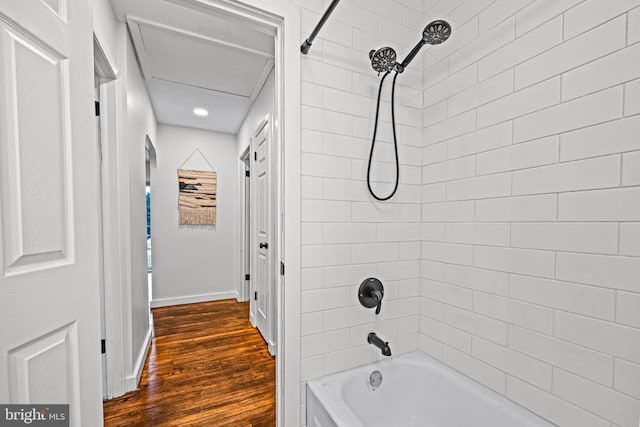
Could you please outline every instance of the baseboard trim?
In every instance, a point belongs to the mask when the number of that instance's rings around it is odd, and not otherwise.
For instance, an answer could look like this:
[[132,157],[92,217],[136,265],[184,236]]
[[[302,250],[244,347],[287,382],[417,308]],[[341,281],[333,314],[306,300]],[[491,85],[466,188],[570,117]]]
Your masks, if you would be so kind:
[[248,296],[245,298],[241,298],[241,294],[237,291],[235,291],[234,294],[237,301],[238,302],[248,302],[249,300]]
[[133,374],[127,377],[125,385],[127,392],[132,391],[137,389],[144,367],[147,356],[150,349],[153,331],[151,327],[150,327],[145,337],[143,346],[140,350],[138,357],[133,368]]
[[172,298],[154,299],[150,304],[152,308],[186,304],[220,300],[237,298],[237,291],[230,291],[228,292],[224,292],[178,297]]

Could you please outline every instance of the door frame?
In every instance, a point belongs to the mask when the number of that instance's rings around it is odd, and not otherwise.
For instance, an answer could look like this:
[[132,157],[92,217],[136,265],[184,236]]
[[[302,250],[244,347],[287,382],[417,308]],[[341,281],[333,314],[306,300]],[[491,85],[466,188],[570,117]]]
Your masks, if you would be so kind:
[[101,302],[104,308],[104,318],[106,357],[106,399],[124,394],[126,385],[125,362],[123,340],[124,327],[122,305],[127,302],[123,297],[124,293],[121,273],[120,232],[120,219],[118,213],[118,170],[117,153],[118,133],[116,107],[118,97],[119,73],[114,60],[105,48],[100,35],[94,32],[94,66],[95,74],[100,77],[99,91],[100,95],[100,133],[102,153],[102,215],[104,281],[104,298]]
[[299,427],[301,406],[300,357],[300,146],[300,53],[299,46],[300,24],[300,8],[287,0],[167,0],[204,13],[217,15],[226,13],[241,17],[250,22],[271,27],[275,32],[275,109],[272,121],[273,125],[272,142],[274,146],[274,175],[276,194],[273,201],[278,214],[273,232],[280,242],[274,256],[275,271],[280,272],[280,261],[285,264],[284,274],[275,274],[277,325],[276,385],[276,422],[278,427]]
[[[276,422],[278,427],[299,427],[301,406],[300,379],[300,164],[300,57],[299,46],[300,24],[300,8],[288,0],[167,0],[173,3],[207,14],[232,14],[243,18],[249,22],[270,27],[275,33],[275,108],[273,118],[274,161],[277,165],[275,206],[278,214],[273,232],[281,240],[274,258],[278,272],[281,261],[285,263],[285,273],[275,275],[275,303],[277,315],[276,396]],[[120,243],[105,251],[105,269],[111,269],[112,280],[107,281],[105,298],[107,337],[108,389],[111,397],[124,394],[126,383],[125,362],[126,338],[131,336],[130,325],[125,317],[131,311],[131,300],[126,290],[124,274],[130,261]],[[106,91],[101,93],[102,99],[109,100],[108,112],[111,116],[110,123],[103,131],[108,133],[105,145],[115,148],[118,134],[124,131],[116,126],[117,116],[122,114],[121,84],[116,80],[106,85]],[[118,218],[118,211],[109,217],[112,227],[111,236],[120,236],[117,231],[127,226],[127,218]],[[117,156],[112,154],[108,167],[109,177],[117,183]],[[117,184],[110,190],[109,195],[118,205],[119,188]]]
[[[250,160],[250,146],[249,144],[239,157],[238,170],[238,191],[239,213],[240,221],[238,232],[238,263],[236,293],[236,301],[243,302],[249,301],[251,281],[245,278],[246,275],[251,273],[251,257],[249,252],[251,235],[250,228],[250,197],[251,193],[250,188],[250,177],[246,173],[251,171]],[[250,320],[253,326],[253,312],[250,312]]]

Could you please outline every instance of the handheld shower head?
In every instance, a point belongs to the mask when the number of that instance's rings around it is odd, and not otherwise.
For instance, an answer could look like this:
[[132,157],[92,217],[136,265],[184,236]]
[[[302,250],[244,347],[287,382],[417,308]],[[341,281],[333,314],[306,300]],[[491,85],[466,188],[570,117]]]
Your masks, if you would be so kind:
[[444,42],[450,37],[451,33],[451,27],[449,23],[443,20],[437,20],[428,24],[423,31],[423,40],[426,44],[435,45],[440,44]]
[[[439,19],[428,24],[423,31],[422,37],[409,53],[402,63],[398,63],[396,59],[396,53],[391,47],[386,47],[376,50],[372,50],[369,52],[372,68],[379,73],[384,72],[384,74],[380,81],[377,100],[373,134],[367,169],[367,186],[372,197],[379,201],[384,201],[388,200],[394,196],[398,188],[399,182],[399,172],[400,166],[398,154],[398,147],[395,122],[395,87],[397,78],[415,57],[424,45],[428,44],[433,45],[437,45],[447,41],[451,34],[451,26],[445,21]],[[396,176],[394,188],[389,195],[384,197],[377,195],[371,186],[371,167],[376,139],[381,99],[384,81],[391,71],[395,71],[392,84],[391,95],[391,121],[395,154]]]
[[396,63],[397,56],[395,50],[390,47],[384,47],[377,50],[371,50],[369,53],[369,57],[371,61],[372,68],[379,73],[388,71],[392,69]]
[[428,24],[423,31],[423,37],[410,52],[400,65],[402,69],[406,68],[425,44],[436,45],[443,43],[451,36],[451,26],[445,21],[439,19]]

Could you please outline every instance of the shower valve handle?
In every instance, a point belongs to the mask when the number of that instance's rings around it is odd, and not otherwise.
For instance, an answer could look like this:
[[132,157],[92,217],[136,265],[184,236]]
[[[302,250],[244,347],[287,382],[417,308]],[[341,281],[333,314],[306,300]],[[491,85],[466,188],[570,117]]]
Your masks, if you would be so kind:
[[371,297],[375,299],[377,302],[375,313],[377,315],[380,313],[382,304],[382,297],[383,299],[381,292],[377,290],[373,290],[372,292],[371,290]]
[[361,304],[367,308],[376,308],[375,312],[377,316],[381,311],[383,296],[384,298],[384,288],[380,280],[376,278],[368,278],[362,282],[358,290],[358,297]]

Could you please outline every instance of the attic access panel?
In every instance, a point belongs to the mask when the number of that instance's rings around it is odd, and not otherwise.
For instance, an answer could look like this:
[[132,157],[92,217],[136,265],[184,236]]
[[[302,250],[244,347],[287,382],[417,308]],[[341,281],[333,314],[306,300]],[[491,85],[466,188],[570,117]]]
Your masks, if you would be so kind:
[[133,24],[139,28],[140,43],[135,44],[139,55],[145,77],[157,79],[220,92],[251,98],[260,90],[266,76],[273,66],[273,60],[270,55],[218,40],[210,39],[176,29],[138,22]]

